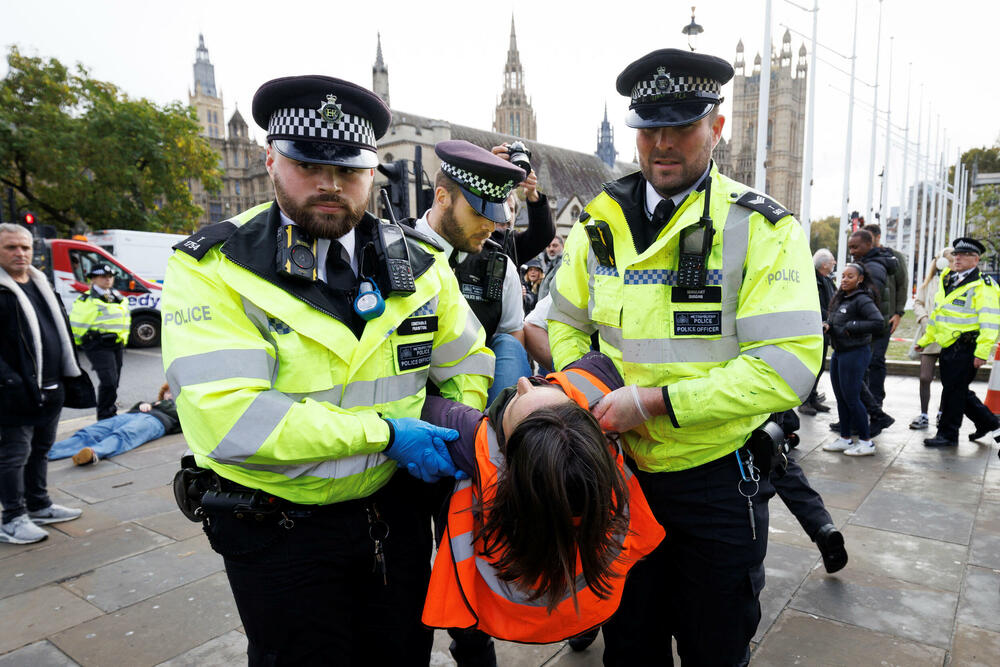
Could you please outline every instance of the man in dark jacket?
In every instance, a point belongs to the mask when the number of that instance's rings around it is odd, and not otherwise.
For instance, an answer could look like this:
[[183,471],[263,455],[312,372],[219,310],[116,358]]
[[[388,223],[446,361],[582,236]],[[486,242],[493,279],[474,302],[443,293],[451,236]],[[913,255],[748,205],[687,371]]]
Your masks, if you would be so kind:
[[[897,270],[897,262],[891,252],[886,252],[875,246],[873,235],[864,229],[859,229],[849,237],[848,248],[855,261],[864,266],[867,280],[872,290],[878,297],[878,306],[883,316],[884,324],[882,331],[872,335],[872,358],[880,352],[883,366],[890,333],[894,327],[891,322],[894,306],[893,300],[894,282],[890,291],[890,284]],[[895,419],[882,410],[882,400],[873,394],[868,384],[869,376],[866,372],[866,382],[862,385],[861,398],[870,417],[870,424],[873,437],[893,424]]]
[[[547,246],[556,234],[556,230],[546,195],[538,191],[537,171],[533,168],[520,185],[527,205],[527,228],[519,231],[513,231],[517,214],[518,199],[513,192],[507,199],[511,207],[510,223],[497,223],[496,228],[489,238],[503,246],[508,228],[511,227],[512,248],[504,248],[517,266],[536,256]],[[492,152],[499,157],[509,161],[509,143],[491,148]]]
[[54,440],[65,395],[63,376],[77,377],[83,374],[76,360],[65,313],[44,275],[31,265],[33,241],[30,231],[4,222],[0,227],[0,502],[3,506],[0,542],[26,544],[44,540],[49,534],[38,525],[72,520],[81,516],[81,510],[53,504],[48,495],[46,485],[47,466],[46,455]]
[[872,234],[874,247],[887,258],[891,255],[895,263],[895,270],[891,275],[887,285],[888,298],[886,303],[881,305],[882,312],[889,315],[887,330],[879,337],[873,337],[872,349],[873,353],[869,368],[869,378],[867,384],[873,396],[881,405],[885,397],[886,362],[885,357],[890,338],[898,326],[904,314],[907,301],[911,290],[906,268],[906,257],[896,250],[881,244],[881,227],[877,224],[867,224],[862,228]]
[[[832,273],[836,265],[836,261],[830,250],[823,248],[814,253],[814,264],[822,321],[826,323],[830,301],[837,289],[832,277]],[[809,396],[798,409],[800,413],[811,416],[815,416],[819,412],[830,412],[830,407],[822,402],[819,398],[817,387],[823,370],[829,345],[829,336],[824,335],[823,363],[812,390]]]

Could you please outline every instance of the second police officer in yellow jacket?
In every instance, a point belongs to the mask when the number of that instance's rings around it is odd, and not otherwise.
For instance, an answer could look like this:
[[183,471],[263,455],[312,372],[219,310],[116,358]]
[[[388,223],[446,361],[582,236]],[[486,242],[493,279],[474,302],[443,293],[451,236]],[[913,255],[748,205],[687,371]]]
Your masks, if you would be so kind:
[[799,405],[809,394],[819,368],[822,345],[821,321],[807,241],[798,222],[779,203],[720,174],[710,158],[725,121],[718,113],[721,86],[733,76],[732,66],[717,57],[664,48],[633,62],[617,79],[618,92],[632,98],[626,124],[636,128],[640,172],[609,183],[588,205],[569,235],[554,286],[549,335],[557,370],[585,354],[596,331],[601,351],[614,361],[627,385],[609,394],[593,410],[604,429],[622,432],[626,451],[637,466],[640,484],[667,536],[656,552],[632,569],[619,612],[604,627],[606,665],[661,664],[672,634],[685,664],[742,665],[761,615],[758,597],[763,584],[768,521],[767,500],[773,492],[765,471],[755,470],[748,460],[747,437],[773,413]]
[[985,438],[1000,444],[1000,419],[986,408],[969,386],[978,370],[987,360],[1000,332],[1000,290],[994,280],[978,271],[978,261],[986,246],[977,240],[965,236],[953,240],[954,267],[942,272],[928,326],[924,334],[917,342],[917,350],[932,343],[940,344],[940,373],[942,386],[941,415],[935,437],[923,440],[926,446],[956,446],[963,415],[967,416],[975,423],[975,432],[969,435],[970,441]]
[[116,415],[117,392],[122,368],[124,347],[128,342],[131,323],[129,301],[113,288],[115,272],[111,264],[100,263],[92,266],[86,275],[91,281],[91,289],[76,299],[71,307],[70,322],[75,341],[86,354],[99,381],[97,396],[97,420],[106,419]]
[[430,526],[416,499],[420,483],[397,466],[428,482],[456,473],[444,443],[458,434],[417,420],[429,380],[444,396],[482,410],[494,363],[481,326],[462,298],[445,254],[418,233],[382,222],[365,211],[377,163],[376,142],[388,129],[391,112],[376,95],[354,84],[320,75],[271,80],[256,91],[252,116],[267,132],[267,165],[277,199],[204,229],[180,244],[168,267],[164,300],[164,363],[186,437],[198,466],[215,472],[221,488],[201,496],[210,543],[221,553],[248,639],[250,664],[427,665],[432,635],[419,621],[430,570]]

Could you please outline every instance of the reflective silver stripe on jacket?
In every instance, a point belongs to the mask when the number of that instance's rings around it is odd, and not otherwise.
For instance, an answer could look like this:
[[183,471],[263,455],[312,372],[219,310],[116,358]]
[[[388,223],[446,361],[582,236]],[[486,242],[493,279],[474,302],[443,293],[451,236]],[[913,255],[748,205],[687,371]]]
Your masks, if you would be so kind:
[[436,366],[452,363],[461,359],[475,346],[479,332],[482,328],[481,324],[471,309],[467,309],[467,316],[463,331],[456,339],[433,347],[431,354],[431,365]]
[[346,385],[340,404],[343,408],[348,409],[361,406],[369,406],[394,402],[418,394],[426,385],[428,373],[426,367],[413,372],[368,380],[357,380]]
[[172,361],[166,372],[166,377],[175,396],[179,395],[183,387],[221,380],[237,378],[250,378],[270,382],[275,364],[274,360],[264,349],[227,349],[208,352],[177,358]]
[[295,403],[291,398],[276,390],[267,390],[259,393],[241,415],[222,440],[208,455],[213,460],[227,464],[242,464],[256,453],[270,435],[285,417]]
[[278,358],[278,346],[275,338],[268,325],[268,317],[264,310],[241,295],[241,300],[245,314],[261,335],[271,346],[275,354],[270,379],[272,386],[276,381],[280,365],[280,361]]
[[595,331],[595,326],[589,315],[588,308],[579,308],[569,302],[567,298],[558,291],[554,289],[549,291],[552,296],[552,305],[547,319],[561,322],[590,335]]
[[565,375],[571,385],[582,393],[588,402],[588,406],[592,406],[600,400],[604,396],[604,392],[588,379],[582,375],[571,370],[566,370]]
[[744,344],[752,342],[785,338],[796,338],[808,336],[822,336],[822,320],[818,310],[803,310],[768,313],[736,319],[736,329],[738,340]]
[[464,374],[471,375],[482,375],[490,377],[494,376],[495,359],[490,353],[480,352],[470,356],[451,366],[432,366],[429,371],[429,376],[432,382],[437,385],[455,376]]
[[239,467],[247,469],[272,472],[277,473],[289,478],[294,478],[306,476],[324,479],[340,479],[359,474],[376,467],[390,460],[383,453],[373,453],[366,455],[362,454],[336,459],[331,459],[320,462],[294,465],[282,464],[263,464],[242,462],[238,463]]
[[775,345],[766,345],[744,351],[745,355],[756,357],[767,363],[788,385],[802,402],[808,397],[816,380],[816,374],[810,371],[795,354]]

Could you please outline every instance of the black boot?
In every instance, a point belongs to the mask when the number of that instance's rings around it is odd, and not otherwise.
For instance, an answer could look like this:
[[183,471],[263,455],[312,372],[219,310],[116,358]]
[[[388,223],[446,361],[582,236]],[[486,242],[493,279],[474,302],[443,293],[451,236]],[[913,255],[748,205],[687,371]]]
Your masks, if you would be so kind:
[[833,524],[825,524],[818,532],[814,540],[821,553],[826,571],[833,574],[845,567],[848,561],[848,555],[845,548],[843,535],[839,532]]

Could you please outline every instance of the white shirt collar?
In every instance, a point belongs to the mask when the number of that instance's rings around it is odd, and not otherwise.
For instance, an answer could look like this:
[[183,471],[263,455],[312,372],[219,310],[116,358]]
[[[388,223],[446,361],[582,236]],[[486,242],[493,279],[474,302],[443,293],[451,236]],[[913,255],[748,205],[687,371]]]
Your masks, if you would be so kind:
[[[650,183],[646,180],[645,198],[646,214],[648,219],[652,219],[653,214],[657,205],[665,198],[658,193]],[[690,187],[683,191],[670,197],[675,209],[685,198],[701,184],[711,168],[711,161],[709,166],[699,179]]]
[[952,279],[956,284],[964,280],[976,267],[973,267],[969,269],[961,272],[955,273]]
[[109,294],[111,290],[106,290],[102,288],[95,284],[92,284],[91,288],[97,295],[102,296]]
[[[351,259],[350,263],[353,271],[357,276],[358,270],[358,260],[355,252],[356,240],[356,236],[354,228],[336,240],[347,251],[348,255]],[[317,274],[320,280],[326,282],[326,260],[330,247],[331,239],[322,238],[317,240]],[[282,226],[290,225],[299,226],[293,221],[279,208],[280,219]]]
[[[443,248],[446,257],[450,258],[452,252],[454,248],[447,240],[431,227],[427,218],[428,212],[416,221],[414,226],[416,230],[429,236],[439,244]],[[460,262],[464,260],[468,253],[460,251],[455,259]]]

